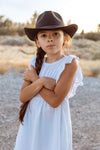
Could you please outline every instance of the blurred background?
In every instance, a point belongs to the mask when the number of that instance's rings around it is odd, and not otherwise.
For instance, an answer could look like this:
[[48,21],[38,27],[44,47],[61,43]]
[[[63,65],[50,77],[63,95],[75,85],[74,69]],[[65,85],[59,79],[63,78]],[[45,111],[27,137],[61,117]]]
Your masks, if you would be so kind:
[[84,86],[77,89],[77,94],[69,101],[70,103],[72,123],[73,135],[73,146],[74,150],[100,150],[100,0],[39,0],[0,0],[0,150],[13,150],[15,143],[18,130],[19,126],[18,116],[21,103],[19,99],[20,91],[21,87],[23,83],[23,73],[28,66],[31,59],[34,55],[36,51],[36,47],[34,42],[30,41],[26,36],[24,32],[24,27],[35,27],[36,20],[39,14],[47,10],[51,10],[60,13],[66,26],[73,23],[77,24],[79,28],[77,32],[71,41],[69,41],[68,46],[65,50],[66,55],[70,54],[77,55],[80,59],[80,64],[84,77]]
[[[92,1],[88,0],[81,1],[79,0],[74,1],[74,0],[67,1],[65,0],[59,1],[55,0],[55,1],[52,0],[47,2],[46,0],[41,1],[23,0],[3,0],[5,1],[0,1],[0,74],[5,74],[8,70],[9,68],[14,67],[27,68],[30,60],[33,56],[36,50],[35,43],[30,41],[25,35],[24,31],[24,27],[35,27],[35,23],[37,18],[40,13],[46,10],[51,10],[59,12],[63,18],[66,26],[67,25],[72,23],[76,23],[79,27],[79,28],[76,34],[72,40],[69,51],[66,48],[66,53],[74,54],[80,57],[80,64],[82,68],[83,74],[85,76],[87,76],[100,77],[100,17],[99,0]],[[21,68],[20,71],[22,71],[23,72]]]

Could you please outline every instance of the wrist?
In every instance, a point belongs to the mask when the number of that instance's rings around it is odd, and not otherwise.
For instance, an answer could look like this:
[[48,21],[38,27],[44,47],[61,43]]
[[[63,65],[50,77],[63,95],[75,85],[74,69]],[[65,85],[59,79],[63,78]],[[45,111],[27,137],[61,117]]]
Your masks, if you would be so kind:
[[34,78],[36,79],[32,78],[31,81],[32,83],[40,78],[39,77],[38,75]]
[[44,85],[44,81],[43,77],[39,78],[35,81],[38,82],[41,87],[41,89]]
[[45,77],[41,77],[41,80],[43,84],[44,87],[46,83],[46,77],[44,76]]

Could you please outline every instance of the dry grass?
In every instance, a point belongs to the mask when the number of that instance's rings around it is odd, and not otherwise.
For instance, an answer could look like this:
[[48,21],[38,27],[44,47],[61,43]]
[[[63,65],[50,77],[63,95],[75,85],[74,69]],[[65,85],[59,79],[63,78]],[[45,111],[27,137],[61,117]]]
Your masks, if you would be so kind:
[[82,38],[94,41],[100,41],[100,32],[87,32],[89,33],[80,34],[75,36],[74,38],[77,39],[84,39]]
[[5,45],[7,46],[0,45],[0,74],[5,74],[9,69],[13,67],[18,68],[22,68],[21,71],[22,73],[23,68],[27,68],[29,64],[29,62],[35,53],[35,48],[32,46],[13,46]]
[[86,76],[100,77],[100,60],[88,60],[80,59],[80,65],[82,69],[83,75]]
[[15,68],[16,68],[16,72],[18,72],[23,73],[26,68],[28,68],[28,66],[30,59],[26,61],[21,62],[23,63],[15,62],[0,62],[0,74],[4,75],[5,74],[10,70],[8,69]]
[[83,59],[94,60],[100,59],[100,41],[95,41],[97,42],[93,41],[84,39],[77,39],[79,40],[74,39],[72,42],[71,50],[70,48],[71,53],[75,54],[81,58]]
[[[84,39],[73,39],[71,49],[70,47],[69,53],[67,49],[67,52],[65,51],[66,54],[74,54],[78,56],[79,56],[80,60],[80,65],[82,69],[83,75],[85,76],[89,76],[100,77],[100,41],[96,41],[96,42]],[[23,39],[24,42],[22,42],[24,45],[14,45],[16,46],[8,45],[0,45],[0,74],[5,74],[9,69],[13,67],[16,68],[16,71],[23,72],[26,67],[27,69],[29,62],[34,55],[36,51],[36,47],[27,45],[27,42],[25,46],[25,42]],[[9,39],[11,40],[11,44],[13,42],[12,39],[12,37],[6,37],[5,36],[6,40],[5,39],[6,43],[8,38]],[[3,37],[0,37],[2,40],[0,41],[3,41]],[[18,38],[17,36],[16,39]]]
[[28,39],[27,36],[21,36],[15,35],[13,36],[0,36],[0,45],[7,45],[16,46],[14,45],[21,46],[26,45],[33,46],[35,43]]
[[[100,60],[95,60],[97,61],[92,60],[88,60],[80,59],[80,64],[82,71],[83,75],[85,76],[100,77]],[[6,74],[4,73],[8,72],[8,70],[12,68],[17,68],[15,69],[17,73],[18,72],[23,73],[26,68],[28,68],[29,63],[30,59],[27,59],[29,60],[18,62],[0,62],[0,74]]]

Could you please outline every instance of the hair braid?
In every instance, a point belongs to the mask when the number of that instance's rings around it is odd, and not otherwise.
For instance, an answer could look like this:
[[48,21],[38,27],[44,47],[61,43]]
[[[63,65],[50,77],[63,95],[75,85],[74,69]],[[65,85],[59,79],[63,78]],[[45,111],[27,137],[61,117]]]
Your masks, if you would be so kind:
[[37,74],[39,75],[42,65],[43,61],[43,59],[46,53],[44,53],[46,52],[41,49],[43,48],[38,48],[37,50],[37,54],[36,58],[35,67]]
[[[35,65],[35,69],[38,75],[39,75],[41,68],[42,67],[43,59],[46,53],[45,54],[45,50],[44,52],[42,48],[37,48],[37,51]],[[28,101],[24,103],[20,106],[19,119],[19,120],[22,124],[26,110],[29,103],[29,101]]]

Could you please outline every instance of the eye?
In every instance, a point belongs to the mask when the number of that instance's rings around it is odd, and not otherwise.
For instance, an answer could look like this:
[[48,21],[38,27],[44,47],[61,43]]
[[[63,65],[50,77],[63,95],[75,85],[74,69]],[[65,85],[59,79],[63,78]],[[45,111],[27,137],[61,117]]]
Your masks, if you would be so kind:
[[57,36],[58,34],[58,32],[55,32],[54,35]]
[[59,34],[58,32],[54,32],[54,36],[56,37],[60,35]]
[[42,34],[41,37],[45,38],[46,36],[46,34]]

